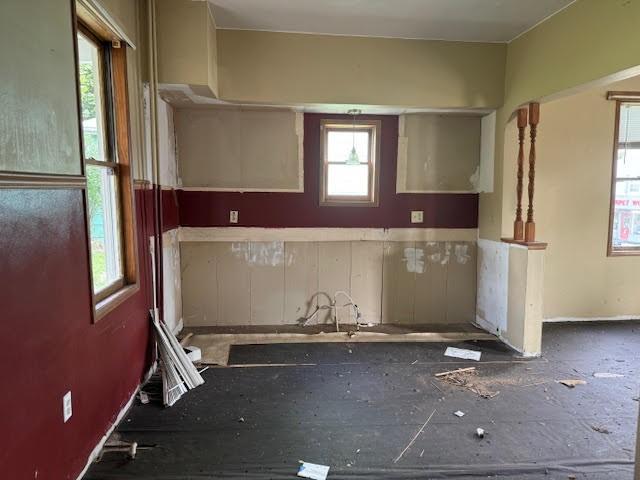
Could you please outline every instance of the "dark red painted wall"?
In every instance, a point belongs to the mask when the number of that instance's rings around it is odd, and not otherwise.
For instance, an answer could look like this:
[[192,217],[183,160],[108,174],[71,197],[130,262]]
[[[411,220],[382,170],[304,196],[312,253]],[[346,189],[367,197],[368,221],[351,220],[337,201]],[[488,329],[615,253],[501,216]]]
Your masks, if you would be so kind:
[[[146,236],[153,210],[144,191],[135,192],[139,239],[140,291],[95,324],[91,320],[90,290],[82,190],[0,190],[0,376],[3,380],[0,409],[0,479],[75,479],[84,466],[89,454],[136,388],[149,366],[149,268]],[[67,390],[72,390],[73,416],[65,425],[62,416],[62,398]]]
[[[398,122],[398,116],[362,116],[367,119],[379,119],[382,123],[380,171],[380,199],[378,207],[320,207],[319,202],[320,141],[320,121],[324,118],[351,118],[343,115],[304,114],[304,193],[245,193],[178,190],[179,221],[181,226],[198,227],[224,226],[279,227],[357,227],[390,228],[413,227],[448,228],[476,228],[478,223],[478,194],[396,194],[396,177]],[[410,210],[424,210],[424,223],[420,225],[410,224]],[[233,225],[228,223],[230,210],[239,210],[239,223]]]
[[180,227],[178,204],[177,193],[174,189],[170,189],[164,186],[161,191],[162,213],[162,229],[163,233],[167,231]]

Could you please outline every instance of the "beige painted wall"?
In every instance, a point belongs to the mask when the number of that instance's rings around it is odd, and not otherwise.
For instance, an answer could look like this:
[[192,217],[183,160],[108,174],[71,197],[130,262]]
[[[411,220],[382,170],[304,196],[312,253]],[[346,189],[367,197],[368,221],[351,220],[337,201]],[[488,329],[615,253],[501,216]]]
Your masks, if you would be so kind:
[[218,30],[218,41],[220,96],[226,100],[275,104],[360,104],[450,108],[459,107],[496,107],[502,104],[506,45],[318,35],[231,30]]
[[[640,276],[640,257],[606,257],[609,221],[610,188],[615,117],[615,102],[605,100],[607,90],[621,90],[640,91],[640,77],[631,79],[542,105],[536,173],[536,224],[539,237],[550,243],[546,256],[544,291],[544,317],[608,317],[624,315],[640,315]],[[517,130],[513,120],[507,127],[507,138],[515,139],[505,147],[505,157],[515,159]],[[505,193],[506,203],[515,203],[515,191]]]
[[436,191],[463,192],[476,192],[479,177],[480,161],[481,117],[449,114],[409,114],[400,116],[399,125],[397,192],[432,192]]
[[208,2],[187,0],[156,0],[156,16],[158,52],[158,83],[163,84],[174,84],[189,85],[197,95],[214,97],[218,95],[217,41],[215,23],[209,7]]
[[303,174],[302,149],[302,116],[290,110],[203,107],[176,109],[174,117],[179,164],[179,174],[182,186],[236,190],[278,190],[301,191]]
[[515,176],[508,170],[513,164],[514,158],[504,158],[501,144],[513,142],[512,137],[504,137],[504,128],[514,110],[520,105],[572,90],[613,75],[623,78],[639,73],[631,71],[640,65],[640,30],[636,27],[640,14],[640,1],[636,0],[579,0],[566,9],[544,22],[509,44],[507,51],[506,64],[504,106],[498,112],[496,135],[496,152],[494,193],[480,195],[480,214],[479,223],[481,237],[496,240],[511,233],[512,214],[516,207],[502,193],[512,191],[515,187]]
[[[3,0],[0,12],[0,144],[0,170],[64,174],[80,174],[79,130],[75,78],[76,72],[72,32],[71,6],[69,0],[42,0],[25,2],[20,0]],[[30,19],[26,22],[17,22],[16,18]]]
[[[186,326],[221,325],[264,325],[295,324],[299,318],[312,312],[317,304],[327,304],[327,298],[340,289],[350,293],[361,309],[364,322],[381,323],[408,323],[458,324],[475,321],[476,246],[474,242],[393,242],[369,241],[291,242],[274,240],[269,242],[181,242],[183,317]],[[339,308],[340,322],[353,323],[349,308]],[[322,323],[328,321],[328,311],[322,311],[318,321]],[[338,298],[338,305],[346,303],[344,296]]]

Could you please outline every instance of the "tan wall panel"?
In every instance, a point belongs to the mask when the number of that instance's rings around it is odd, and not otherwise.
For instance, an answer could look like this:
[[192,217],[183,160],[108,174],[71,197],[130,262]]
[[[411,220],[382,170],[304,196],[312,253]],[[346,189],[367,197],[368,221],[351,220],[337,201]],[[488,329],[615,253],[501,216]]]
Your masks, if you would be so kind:
[[[79,141],[78,103],[76,91],[76,71],[72,30],[71,5],[70,0],[3,0],[0,4],[0,81],[2,92],[0,96],[0,170],[36,173],[80,174],[81,168]],[[23,22],[15,19],[28,19]]]
[[182,295],[182,314],[185,326],[211,326],[219,324],[218,307],[218,260],[215,251],[221,251],[224,246],[208,243],[197,243],[181,243],[180,248]]
[[420,259],[415,257],[415,242],[384,242],[383,284],[382,301],[382,323],[414,323],[415,284],[416,266],[419,270]]
[[302,34],[231,30],[218,30],[220,96],[227,100],[285,105],[300,104],[363,104],[444,108],[467,107],[497,107],[502,104],[506,45],[491,44]]
[[476,191],[479,177],[480,157],[481,117],[473,116],[430,114],[408,114],[401,117],[400,146],[398,161],[398,191]]
[[476,315],[477,281],[477,270],[478,266],[477,255],[477,244],[473,242],[447,242],[450,246],[447,270],[447,286],[446,290],[447,314],[446,323],[454,324],[474,322]]
[[302,317],[307,317],[312,314],[317,304],[317,300],[315,296],[318,291],[318,242],[285,242],[285,270],[284,313],[283,324],[295,324]]
[[216,250],[218,257],[218,320],[218,325],[244,325],[251,324],[251,313],[250,269],[248,260],[250,252],[249,244],[244,242],[228,244],[222,244]]
[[278,325],[283,323],[283,318],[285,287],[285,243],[280,241],[272,242],[249,242],[249,248],[250,288],[251,310],[251,325]]
[[208,67],[207,32],[207,23],[209,16],[207,3],[188,0],[156,0],[156,14],[158,50],[158,83],[196,85],[208,85],[209,77]]
[[199,108],[195,109],[180,109],[175,112],[175,123],[182,185],[186,187],[198,187],[232,189],[270,189],[299,190],[302,166],[299,155],[299,139],[296,129],[296,115],[293,111],[219,108]]
[[[351,242],[328,242],[319,244],[318,257],[318,291],[322,294],[318,299],[318,305],[328,304],[327,296],[333,298],[335,291],[341,291],[350,292],[351,269]],[[350,318],[350,309],[345,307],[336,309],[339,321],[343,323]],[[321,324],[330,321],[330,314],[329,310],[322,310],[319,315],[319,320]],[[337,304],[342,305],[347,302],[343,295],[338,300]]]
[[[185,325],[274,325],[299,323],[299,318],[311,315],[317,305],[329,305],[336,291],[346,291],[360,307],[365,323],[465,323],[475,320],[475,244],[462,242],[382,242],[377,241],[345,242],[273,242],[190,242],[182,244],[183,308]],[[354,323],[352,306],[338,308],[339,323]],[[333,322],[329,310],[322,310],[309,324]],[[347,297],[339,295],[337,305],[348,303]],[[456,246],[465,247],[464,251],[456,250]]]
[[449,242],[417,242],[415,247],[423,261],[416,270],[415,280],[414,323],[426,323],[441,324],[447,322],[447,289],[448,283],[447,279],[451,245]]
[[382,307],[382,291],[384,246],[384,242],[351,242],[351,251],[352,255],[351,262],[351,295],[360,308],[362,316],[361,322],[368,323],[381,323]]

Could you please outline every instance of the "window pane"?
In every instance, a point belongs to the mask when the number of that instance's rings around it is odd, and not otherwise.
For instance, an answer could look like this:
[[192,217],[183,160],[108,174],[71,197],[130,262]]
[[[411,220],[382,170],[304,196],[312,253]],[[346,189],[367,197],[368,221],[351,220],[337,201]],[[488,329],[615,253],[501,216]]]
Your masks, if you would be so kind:
[[104,115],[103,108],[103,95],[99,48],[82,35],[78,34],[79,77],[82,115],[82,128],[85,158],[93,158],[97,160],[106,160]]
[[331,163],[345,163],[347,160],[354,146],[358,155],[360,163],[367,163],[369,158],[369,132],[353,132],[349,130],[341,131],[329,130],[327,138],[327,160]]
[[86,165],[88,206],[89,210],[92,269],[94,288],[94,293],[98,292],[122,277],[121,243],[117,203],[117,197],[116,176],[111,168]]
[[368,196],[369,174],[369,168],[368,164],[355,165],[335,164],[328,164],[328,173],[327,194],[330,196]]
[[640,246],[640,181],[625,181],[617,181],[614,204],[614,213],[612,239],[612,243],[614,247],[636,247]]
[[619,141],[623,143],[632,142],[640,142],[640,104],[621,104],[620,110]]
[[616,178],[640,178],[640,149],[618,149],[618,156],[616,165],[617,167]]

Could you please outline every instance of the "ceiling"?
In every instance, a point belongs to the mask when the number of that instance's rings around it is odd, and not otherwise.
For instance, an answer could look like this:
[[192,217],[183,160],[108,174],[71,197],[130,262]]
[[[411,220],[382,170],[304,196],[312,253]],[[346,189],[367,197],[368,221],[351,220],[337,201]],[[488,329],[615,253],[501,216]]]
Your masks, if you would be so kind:
[[218,28],[360,36],[487,42],[509,42],[532,27],[571,4],[575,0],[209,0]]

